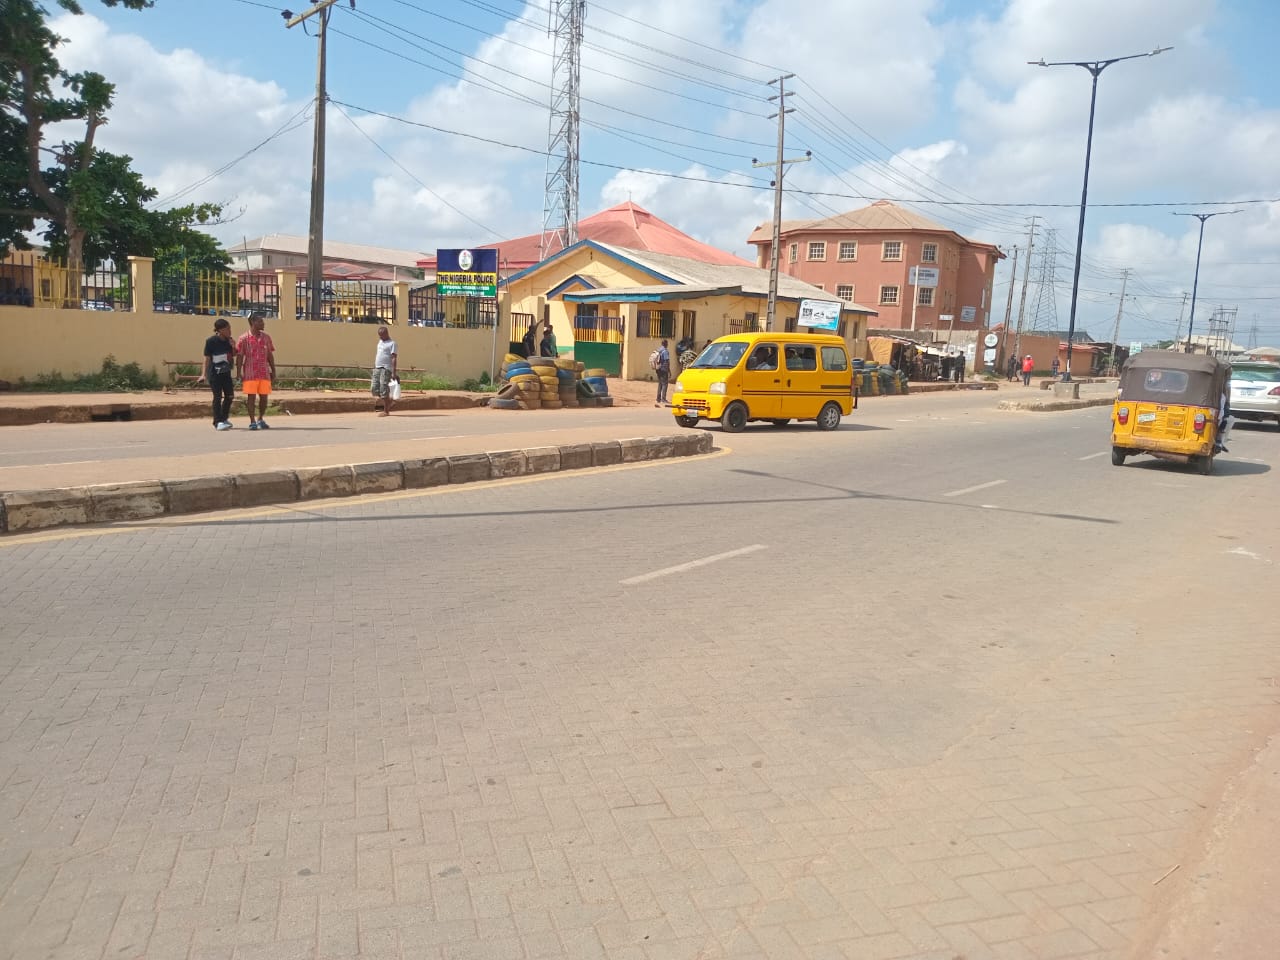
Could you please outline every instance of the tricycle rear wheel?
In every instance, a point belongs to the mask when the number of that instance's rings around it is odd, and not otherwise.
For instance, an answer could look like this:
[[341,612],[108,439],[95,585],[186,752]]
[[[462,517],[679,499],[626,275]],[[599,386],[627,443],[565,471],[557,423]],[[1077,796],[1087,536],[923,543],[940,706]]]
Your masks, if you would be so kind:
[[1114,466],[1122,466],[1125,462],[1127,455],[1127,451],[1114,445],[1111,452],[1111,461]]

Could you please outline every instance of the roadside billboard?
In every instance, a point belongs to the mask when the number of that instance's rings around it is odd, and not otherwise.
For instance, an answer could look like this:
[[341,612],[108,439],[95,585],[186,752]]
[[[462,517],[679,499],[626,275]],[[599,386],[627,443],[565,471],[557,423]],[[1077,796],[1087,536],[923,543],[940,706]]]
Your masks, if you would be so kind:
[[498,249],[437,249],[437,264],[436,281],[438,294],[442,296],[496,297],[498,258]]
[[842,303],[807,299],[802,299],[799,304],[797,325],[808,327],[813,330],[838,331]]

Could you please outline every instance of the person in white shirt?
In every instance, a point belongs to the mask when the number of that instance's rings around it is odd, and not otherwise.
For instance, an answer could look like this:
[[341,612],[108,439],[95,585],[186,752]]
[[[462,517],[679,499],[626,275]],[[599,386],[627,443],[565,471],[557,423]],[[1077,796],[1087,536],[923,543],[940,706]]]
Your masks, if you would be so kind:
[[397,345],[390,337],[388,326],[383,325],[378,328],[379,341],[376,350],[374,368],[371,383],[371,391],[374,397],[382,399],[383,410],[377,416],[390,416],[394,403],[391,396],[391,383],[396,379],[397,357]]

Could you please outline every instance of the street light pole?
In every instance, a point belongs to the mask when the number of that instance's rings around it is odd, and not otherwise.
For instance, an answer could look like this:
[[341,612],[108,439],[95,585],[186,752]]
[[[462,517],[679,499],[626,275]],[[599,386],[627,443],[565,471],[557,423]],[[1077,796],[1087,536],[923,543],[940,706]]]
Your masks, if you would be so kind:
[[[1190,317],[1187,335],[1187,344],[1184,352],[1193,353],[1194,349],[1191,337],[1194,321],[1198,284],[1198,276],[1200,265],[1205,222],[1212,217],[1220,215],[1228,215],[1242,212],[1237,209],[1229,211],[1219,211],[1211,213],[1182,213],[1176,212],[1172,215],[1189,216],[1197,218],[1200,223],[1195,270],[1191,298]],[[1174,345],[1176,349],[1176,339]]]
[[1095,116],[1097,83],[1101,73],[1112,64],[1126,60],[1154,56],[1173,48],[1171,47],[1156,47],[1150,52],[1098,61],[1071,61],[1047,62],[1042,58],[1037,61],[1028,61],[1029,65],[1048,67],[1069,65],[1084,68],[1090,72],[1092,79],[1090,107],[1082,192],[1079,215],[1076,252],[1073,276],[1066,355],[1063,382],[1071,382],[1071,365],[1073,340],[1077,311],[1082,246],[1087,206],[1087,195],[1091,157],[1091,148]]

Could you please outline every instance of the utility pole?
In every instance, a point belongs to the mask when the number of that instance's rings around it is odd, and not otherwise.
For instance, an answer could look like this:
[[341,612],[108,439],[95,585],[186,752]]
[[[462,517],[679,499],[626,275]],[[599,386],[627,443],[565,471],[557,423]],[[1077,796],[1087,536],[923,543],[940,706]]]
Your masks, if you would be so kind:
[[1130,268],[1124,268],[1122,275],[1122,286],[1117,314],[1112,338],[1109,365],[1113,370],[1115,365],[1116,345],[1116,341],[1118,337],[1126,292],[1127,283],[1127,279],[1130,272]]
[[1015,353],[1021,358],[1021,348],[1020,344],[1024,318],[1028,283],[1034,245],[1037,215],[1032,215],[1031,220],[1027,255],[1020,298],[1019,309],[1015,339]]
[[323,241],[326,115],[327,103],[326,78],[326,55],[327,25],[335,0],[321,0],[301,13],[293,16],[289,10],[284,12],[287,28],[291,28],[315,15],[318,26],[318,49],[313,148],[308,255],[308,319],[318,320],[322,312],[323,300]]
[[1189,296],[1189,294],[1184,292],[1177,323],[1175,327],[1175,334],[1173,341],[1172,349],[1176,351],[1178,348],[1178,341],[1180,336],[1182,320]]
[[785,80],[794,78],[795,74],[787,74],[769,82],[778,84],[778,94],[768,97],[770,101],[777,100],[779,108],[777,114],[771,115],[768,119],[778,118],[778,128],[776,162],[763,162],[753,159],[753,168],[775,167],[775,177],[772,183],[774,190],[770,275],[765,330],[772,331],[775,323],[780,253],[780,236],[783,188],[783,176],[785,165],[810,160],[810,150],[801,158],[784,159],[785,115],[794,111],[785,106]]
[[1001,363],[1005,365],[998,369],[1003,370],[1007,368],[1007,358],[1005,354],[1007,339],[1012,313],[1012,304],[1016,278],[1018,255],[1018,246],[1014,245],[1007,303],[997,363]]

